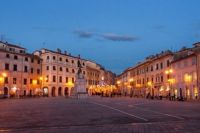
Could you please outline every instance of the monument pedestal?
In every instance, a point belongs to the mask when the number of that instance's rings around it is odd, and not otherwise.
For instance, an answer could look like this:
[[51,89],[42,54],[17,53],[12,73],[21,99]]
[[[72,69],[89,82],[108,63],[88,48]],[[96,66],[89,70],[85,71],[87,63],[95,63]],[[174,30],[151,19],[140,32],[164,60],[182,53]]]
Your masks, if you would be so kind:
[[88,94],[86,88],[86,81],[83,75],[81,74],[77,75],[77,77],[75,83],[75,89],[74,87],[75,91],[75,95],[77,99],[83,99],[88,97]]

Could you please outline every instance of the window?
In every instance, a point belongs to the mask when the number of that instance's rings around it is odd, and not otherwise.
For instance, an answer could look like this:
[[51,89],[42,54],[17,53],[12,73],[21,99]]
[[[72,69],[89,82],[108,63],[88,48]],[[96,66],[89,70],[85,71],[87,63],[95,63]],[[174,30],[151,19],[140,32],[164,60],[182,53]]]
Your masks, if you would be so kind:
[[163,63],[161,61],[160,66],[160,68],[163,69]]
[[46,66],[46,70],[49,70],[49,66]]
[[154,78],[152,76],[151,82],[152,80],[152,84],[154,82]]
[[34,59],[32,57],[31,59],[31,63],[34,63]]
[[13,66],[13,71],[17,71],[17,65],[15,63]]
[[6,77],[4,78],[5,84],[8,84],[8,77]]
[[66,61],[67,62],[69,62],[67,58]]
[[15,78],[13,78],[13,84],[16,84],[17,83],[17,79]]
[[33,82],[33,79],[30,79],[30,84],[34,83]]
[[73,65],[74,61],[74,60],[71,61]]
[[40,69],[37,69],[37,74],[40,74]]
[[46,59],[49,60],[49,56],[47,56]]
[[161,82],[163,82],[163,76],[161,76]]
[[167,60],[167,67],[171,66],[170,65],[170,62],[171,61]]
[[69,70],[70,69],[66,68],[66,72],[69,72]]
[[83,63],[83,66],[85,66],[85,63]]
[[24,72],[28,72],[28,67],[26,66],[24,66]]
[[60,56],[59,61],[62,61],[62,58]]
[[60,67],[60,71],[62,71],[62,67]]
[[6,58],[10,58],[10,55],[8,54],[6,54]]
[[5,66],[5,70],[9,70],[9,64],[6,63]]
[[53,82],[56,82],[56,76],[54,74],[53,78]]
[[151,66],[151,71],[153,71],[153,66]]
[[75,71],[76,70],[72,69],[72,73],[75,73]]
[[74,83],[74,78],[72,78],[72,83]]
[[27,79],[24,79],[24,85],[27,85]]
[[25,61],[28,62],[28,57],[25,57]]
[[31,68],[31,73],[33,73],[33,68]]
[[18,58],[17,54],[16,56],[15,54],[14,59],[17,60]]
[[56,58],[57,57],[53,56],[53,60],[56,60]]
[[85,71],[83,71],[84,76],[85,75]]
[[159,65],[157,63],[156,65],[156,70],[160,69],[159,68]]
[[20,53],[25,53],[25,51],[24,50],[20,50]]
[[56,70],[56,66],[53,66],[53,70]]
[[68,83],[68,77],[66,77],[66,83]]
[[59,77],[59,82],[62,83],[62,76]]
[[40,64],[40,60],[38,60],[37,63]]

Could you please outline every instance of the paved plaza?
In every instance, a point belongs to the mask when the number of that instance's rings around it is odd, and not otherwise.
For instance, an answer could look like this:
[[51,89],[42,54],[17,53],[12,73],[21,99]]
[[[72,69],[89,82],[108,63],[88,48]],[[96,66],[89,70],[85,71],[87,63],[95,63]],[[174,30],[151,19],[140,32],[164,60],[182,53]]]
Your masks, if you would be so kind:
[[160,133],[200,133],[200,103],[196,102],[183,102],[163,100],[151,100],[136,98],[121,97],[109,98],[103,98],[94,96],[84,100],[79,100],[71,98],[57,97],[50,98],[16,99],[0,99],[0,132],[15,132],[19,133],[24,132],[55,132],[60,133],[64,132],[71,133],[155,133],[153,132]]

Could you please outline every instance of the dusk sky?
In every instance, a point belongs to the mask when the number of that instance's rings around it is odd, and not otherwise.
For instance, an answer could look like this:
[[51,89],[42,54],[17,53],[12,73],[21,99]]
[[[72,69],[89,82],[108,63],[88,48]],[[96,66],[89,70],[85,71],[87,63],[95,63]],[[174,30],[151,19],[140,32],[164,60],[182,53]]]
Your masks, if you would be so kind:
[[28,49],[29,53],[44,47],[50,49],[55,50],[59,48],[67,51],[73,55],[77,55],[79,54],[84,58],[93,60],[102,65],[106,68],[118,74],[128,67],[132,66],[138,62],[143,60],[147,55],[155,54],[168,49],[175,51],[184,46],[191,47],[193,43],[200,41],[200,0],[0,0],[1,5],[0,18],[0,35],[1,39],[16,44],[20,44]]

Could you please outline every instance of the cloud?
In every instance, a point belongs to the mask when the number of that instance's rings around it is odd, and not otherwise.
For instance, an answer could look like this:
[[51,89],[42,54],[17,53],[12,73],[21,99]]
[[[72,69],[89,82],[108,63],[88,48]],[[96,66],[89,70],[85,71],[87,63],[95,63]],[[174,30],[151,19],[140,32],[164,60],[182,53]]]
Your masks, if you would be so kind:
[[138,38],[133,36],[125,35],[120,35],[112,33],[106,33],[101,35],[104,39],[112,41],[129,41],[127,42],[138,40]]
[[79,36],[77,37],[84,38],[90,38],[95,34],[92,32],[79,30],[76,30],[73,32]]
[[113,33],[103,33],[93,32],[81,30],[74,30],[73,33],[77,35],[79,38],[83,38],[88,39],[94,38],[98,41],[104,41],[106,40],[119,42],[120,41],[129,42],[133,41],[138,40],[138,38],[133,36],[127,35],[121,35]]

